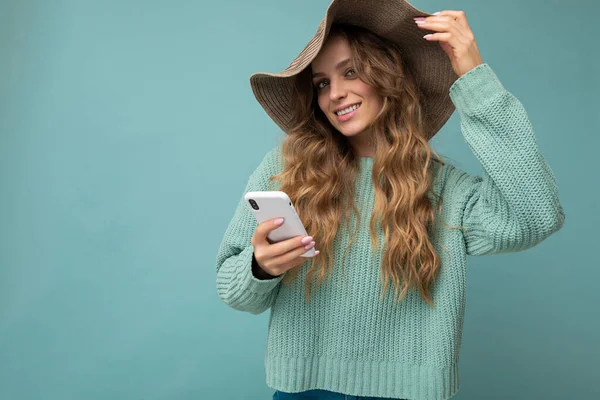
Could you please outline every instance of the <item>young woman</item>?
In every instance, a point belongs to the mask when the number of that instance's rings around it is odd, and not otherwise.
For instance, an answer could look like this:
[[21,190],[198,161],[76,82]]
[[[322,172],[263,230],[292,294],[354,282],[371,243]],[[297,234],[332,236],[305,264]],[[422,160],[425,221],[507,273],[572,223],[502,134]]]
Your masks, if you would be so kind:
[[[334,0],[313,39],[285,71],[278,74],[258,73],[250,78],[257,100],[286,134],[284,142],[271,150],[248,180],[246,191],[277,190],[287,192],[310,236],[271,244],[266,235],[283,223],[274,219],[258,224],[242,198],[224,236],[217,258],[217,286],[220,297],[232,308],[257,314],[271,308],[265,366],[268,385],[275,389],[274,399],[335,399],[356,398],[447,399],[457,392],[459,385],[458,364],[465,306],[466,256],[521,251],[534,246],[562,227],[565,218],[553,173],[540,152],[524,107],[503,87],[490,67],[483,62],[463,11],[444,11],[429,16],[404,1],[368,1]],[[441,160],[428,143],[456,109],[460,116],[463,136],[485,168],[483,176],[472,176]],[[311,260],[300,256],[313,246],[320,250]]]

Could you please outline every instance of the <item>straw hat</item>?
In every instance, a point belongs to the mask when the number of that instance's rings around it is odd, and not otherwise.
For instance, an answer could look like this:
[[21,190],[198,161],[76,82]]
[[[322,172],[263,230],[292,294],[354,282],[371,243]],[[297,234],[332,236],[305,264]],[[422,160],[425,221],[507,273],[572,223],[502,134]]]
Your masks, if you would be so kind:
[[309,66],[321,49],[333,23],[341,23],[363,27],[384,38],[391,40],[398,45],[422,95],[422,103],[428,137],[430,139],[436,134],[450,117],[455,108],[449,96],[449,89],[457,78],[447,55],[437,43],[423,39],[424,31],[414,23],[413,18],[432,15],[415,8],[405,0],[333,0],[328,7],[324,18],[320,23],[314,36],[302,51],[284,71],[277,73],[258,72],[250,77],[251,88],[257,100],[277,125],[285,132],[289,132],[291,118],[290,97],[292,93],[294,76]]

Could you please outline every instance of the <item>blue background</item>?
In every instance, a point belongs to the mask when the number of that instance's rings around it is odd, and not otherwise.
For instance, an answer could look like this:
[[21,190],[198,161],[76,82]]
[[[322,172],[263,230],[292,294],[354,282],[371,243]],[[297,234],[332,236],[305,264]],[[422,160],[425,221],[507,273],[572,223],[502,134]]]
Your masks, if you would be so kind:
[[[0,399],[268,399],[274,391],[266,386],[263,359],[266,342],[268,312],[255,316],[228,308],[216,295],[215,260],[220,242],[250,175],[268,150],[279,142],[281,133],[256,102],[249,87],[249,76],[256,71],[277,72],[285,68],[311,38],[330,1],[321,0],[145,1],[3,0],[0,9]],[[600,399],[600,311],[600,258],[598,254],[598,165],[600,94],[597,25],[600,3],[592,1],[452,1],[414,0],[415,7],[432,13],[444,9],[465,10],[483,57],[507,89],[526,105],[540,148],[556,175],[567,220],[563,229],[535,248],[519,253],[469,258],[468,299],[460,365],[462,386],[456,399]],[[456,113],[431,143],[438,152],[455,160],[457,166],[475,175],[482,168],[462,137]]]

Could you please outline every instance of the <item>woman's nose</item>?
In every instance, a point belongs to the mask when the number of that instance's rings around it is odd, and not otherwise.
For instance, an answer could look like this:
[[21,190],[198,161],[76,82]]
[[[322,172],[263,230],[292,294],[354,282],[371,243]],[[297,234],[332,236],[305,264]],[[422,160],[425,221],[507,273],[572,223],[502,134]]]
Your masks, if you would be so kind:
[[338,82],[335,82],[331,81],[330,84],[330,100],[335,101],[343,98],[346,97],[347,91],[342,83]]

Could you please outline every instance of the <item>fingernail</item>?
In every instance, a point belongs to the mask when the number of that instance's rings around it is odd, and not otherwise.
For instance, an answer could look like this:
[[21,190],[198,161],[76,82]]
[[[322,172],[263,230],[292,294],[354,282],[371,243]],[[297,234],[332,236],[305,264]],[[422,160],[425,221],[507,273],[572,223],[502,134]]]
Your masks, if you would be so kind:
[[436,12],[431,15],[438,15],[442,12]]
[[283,218],[279,218],[275,220],[274,223],[276,225],[281,225],[283,223],[284,219]]
[[315,251],[315,255],[317,255],[321,252],[318,250],[317,250]]
[[305,250],[307,250],[311,248],[311,247],[315,245],[315,243],[313,240],[312,242],[304,247]]
[[433,36],[433,34],[428,34],[424,36],[422,37],[426,39],[427,39]]
[[416,24],[418,25],[422,25],[426,24],[426,21],[422,20],[415,20]]
[[413,19],[416,21],[421,21],[425,19],[425,17],[414,17]]
[[311,242],[313,238],[314,237],[308,236],[301,239],[302,244],[306,244]]

